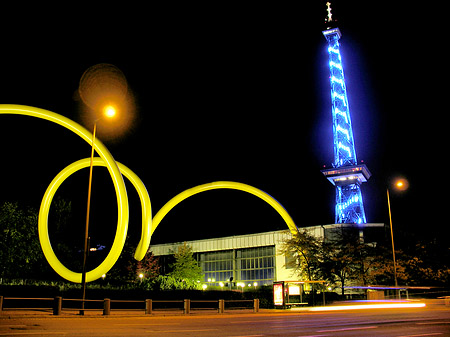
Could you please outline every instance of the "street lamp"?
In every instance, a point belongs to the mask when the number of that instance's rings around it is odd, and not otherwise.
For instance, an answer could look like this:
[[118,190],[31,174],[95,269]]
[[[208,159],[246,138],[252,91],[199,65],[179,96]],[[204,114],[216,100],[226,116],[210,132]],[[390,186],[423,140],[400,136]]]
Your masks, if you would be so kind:
[[91,198],[92,176],[93,169],[94,147],[96,137],[97,123],[100,120],[104,117],[109,118],[114,118],[117,112],[113,105],[108,105],[103,108],[103,116],[97,119],[94,122],[92,137],[91,151],[90,162],[89,181],[88,190],[87,207],[85,228],[84,243],[83,257],[82,274],[82,303],[80,313],[80,315],[84,315],[85,300],[86,288],[86,264],[88,252],[89,240],[89,230],[90,208]]
[[116,108],[112,105],[109,105],[105,106],[103,110],[104,110],[104,115],[109,118],[113,118],[116,114]]
[[[394,276],[394,282],[396,289],[398,286],[397,275],[396,260],[394,244],[393,229],[392,222],[391,209],[389,192],[389,188],[387,188],[387,197],[389,214],[390,228],[391,237],[392,249],[393,258]],[[393,185],[396,190],[402,191],[406,190],[409,186],[409,184],[407,180],[403,178],[399,178],[401,179],[397,179]]]

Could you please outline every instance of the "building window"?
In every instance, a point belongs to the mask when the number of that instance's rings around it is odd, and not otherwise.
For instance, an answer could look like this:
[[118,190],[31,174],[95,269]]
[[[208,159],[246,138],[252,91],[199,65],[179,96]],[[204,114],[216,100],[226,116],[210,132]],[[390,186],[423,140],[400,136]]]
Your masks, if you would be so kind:
[[274,274],[275,246],[268,246],[264,247],[259,247],[236,250],[237,273],[242,281],[251,283],[256,282],[260,285],[271,284],[274,279]]
[[200,253],[196,253],[197,260],[205,275],[204,282],[209,284],[218,286],[221,282],[225,284],[233,277],[233,283],[241,282],[253,284],[255,282],[260,285],[272,284],[275,276],[275,246],[260,247],[231,250],[217,251]]
[[211,252],[199,253],[197,258],[203,271],[205,274],[204,282],[213,285],[219,285],[219,281],[224,283],[230,280],[231,277],[233,277],[233,250],[227,250],[225,251],[217,251]]

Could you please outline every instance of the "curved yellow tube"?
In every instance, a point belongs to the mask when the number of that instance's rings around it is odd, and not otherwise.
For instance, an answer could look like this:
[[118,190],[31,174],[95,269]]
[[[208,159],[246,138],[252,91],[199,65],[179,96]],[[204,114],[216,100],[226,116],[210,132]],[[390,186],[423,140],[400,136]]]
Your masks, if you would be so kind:
[[156,228],[169,211],[182,201],[191,196],[205,191],[217,189],[232,189],[244,191],[259,197],[273,207],[282,217],[293,235],[298,233],[297,227],[291,217],[281,204],[267,193],[252,186],[241,183],[228,181],[219,181],[206,184],[200,185],[182,192],[167,202],[156,214],[153,219],[152,229],[151,233],[153,233]]
[[[283,206],[268,194],[252,186],[236,182],[222,181],[200,185],[182,192],[167,202],[154,217],[152,225],[150,199],[147,191],[141,180],[128,168],[120,163],[116,163],[108,150],[99,140],[95,139],[94,148],[101,158],[94,158],[93,165],[98,166],[106,166],[112,178],[116,193],[118,208],[118,219],[116,233],[113,244],[109,253],[103,262],[96,268],[86,274],[86,281],[89,282],[97,279],[112,268],[120,255],[124,246],[128,227],[129,210],[127,193],[121,172],[127,177],[136,189],[140,197],[142,210],[142,229],[141,238],[135,253],[135,259],[140,260],[144,257],[149,247],[151,235],[167,213],[183,200],[198,193],[215,189],[231,189],[240,190],[255,195],[269,204],[281,215],[293,235],[297,234],[298,230],[294,222]],[[57,258],[52,249],[48,233],[48,215],[52,199],[62,182],[75,172],[90,165],[90,159],[86,158],[73,163],[61,171],[50,184],[45,193],[41,204],[38,221],[38,233],[43,252],[49,263],[56,272],[67,280],[77,283],[81,283],[81,273],[75,273],[66,268]],[[44,119],[60,125],[68,129],[78,135],[91,145],[92,139],[92,134],[79,124],[65,117],[47,110],[21,105],[0,105],[0,114],[19,114]]]
[[[40,211],[40,219],[39,228],[40,240],[43,251],[46,258],[54,270],[63,277],[73,282],[81,282],[82,274],[73,272],[64,266],[58,259],[52,249],[48,233],[48,217],[50,205],[54,195],[61,184],[71,175],[81,169],[89,167],[90,163],[90,158],[86,158],[71,164],[62,170],[51,182],[44,195]],[[128,178],[136,189],[141,200],[142,212],[142,232],[141,239],[135,253],[136,260],[142,260],[146,253],[150,244],[151,214],[151,208],[150,199],[143,183],[129,168],[120,163],[116,162],[123,175]],[[108,272],[113,266],[117,260],[109,256],[120,255],[122,248],[115,248],[114,243],[110,252],[103,262],[96,268],[86,273],[86,281],[89,282],[97,279]],[[106,166],[105,162],[100,158],[96,157],[93,161],[93,166]],[[118,255],[113,251],[113,249],[118,250]]]
[[[113,245],[110,252],[107,257],[98,268],[106,269],[107,265],[110,269],[117,260],[124,246],[127,232],[129,215],[128,199],[124,182],[119,169],[114,159],[106,147],[97,138],[94,143],[94,147],[99,156],[103,159],[112,179],[116,192],[118,208],[118,218],[116,234]],[[63,116],[50,111],[33,107],[20,105],[0,105],[0,114],[13,114],[24,115],[43,119],[60,125],[75,133],[91,145],[92,143],[92,134],[79,124]],[[52,250],[49,244],[45,245],[45,238],[48,237],[48,232],[44,230],[47,219],[41,211],[38,220],[38,230],[42,248],[45,255],[50,257]],[[56,265],[59,270],[54,269],[63,277],[73,282],[81,282],[81,274],[75,274],[60,264],[58,260],[52,260],[48,261],[52,267]],[[87,281],[91,281],[102,276],[90,271],[87,275]],[[51,206],[46,204],[49,200],[42,200],[41,208]]]

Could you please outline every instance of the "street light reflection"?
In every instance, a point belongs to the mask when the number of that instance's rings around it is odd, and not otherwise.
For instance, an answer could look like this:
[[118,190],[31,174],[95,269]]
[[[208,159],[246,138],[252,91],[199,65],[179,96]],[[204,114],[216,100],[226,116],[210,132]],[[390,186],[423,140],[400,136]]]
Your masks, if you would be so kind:
[[426,306],[426,304],[422,302],[402,302],[394,301],[392,302],[388,302],[378,303],[368,302],[368,304],[341,305],[337,306],[313,307],[308,310],[311,311],[329,311],[350,310],[357,310],[380,309],[384,309],[407,308],[422,308]]

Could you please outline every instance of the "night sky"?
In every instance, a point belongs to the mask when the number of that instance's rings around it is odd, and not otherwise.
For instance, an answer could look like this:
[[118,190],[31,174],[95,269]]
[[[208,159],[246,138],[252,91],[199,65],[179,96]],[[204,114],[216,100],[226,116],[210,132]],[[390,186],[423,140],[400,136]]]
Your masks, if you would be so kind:
[[[174,5],[165,7],[75,8],[77,13],[60,10],[60,15],[13,15],[4,21],[0,69],[1,103],[30,105],[54,111],[81,123],[84,107],[77,94],[79,80],[87,68],[98,63],[112,63],[123,71],[135,101],[134,122],[127,133],[118,139],[102,139],[116,160],[131,168],[143,181],[149,192],[154,214],[171,198],[188,187],[219,180],[232,180],[252,185],[269,193],[285,207],[299,227],[333,223],[335,190],[320,171],[324,166],[330,167],[333,160],[331,110],[327,44],[321,32],[326,12],[325,1],[317,1],[311,6],[220,5],[178,8]],[[427,233],[438,237],[447,227],[446,212],[449,184],[445,176],[448,144],[444,117],[448,111],[448,70],[443,8],[431,8],[415,3],[361,2],[356,6],[346,3],[331,5],[342,33],[341,48],[358,161],[363,160],[374,176],[362,188],[367,222],[388,222],[386,187],[395,176],[409,179],[410,189],[402,194],[392,193],[393,226],[400,232]],[[72,162],[90,156],[90,146],[59,126],[28,117],[0,116],[0,139],[3,145],[0,170],[2,177],[0,201],[17,201],[37,208],[48,184],[59,171]],[[197,195],[178,205],[161,224],[152,238],[153,243],[170,242],[285,229],[283,221],[272,208],[257,198],[239,191],[219,190]],[[105,169],[95,168],[94,173],[91,230],[93,242],[106,244],[115,231],[115,192]],[[73,202],[73,226],[79,226],[80,241],[83,235],[88,169],[71,176],[56,194]],[[130,236],[136,238],[140,230],[140,205],[133,187],[127,183],[131,206]]]

